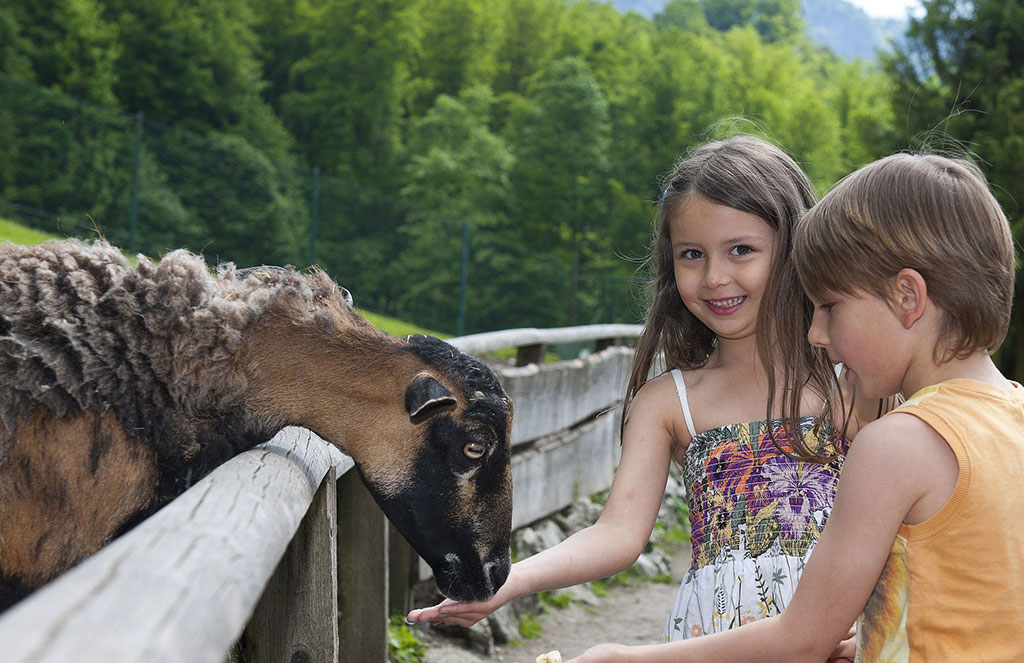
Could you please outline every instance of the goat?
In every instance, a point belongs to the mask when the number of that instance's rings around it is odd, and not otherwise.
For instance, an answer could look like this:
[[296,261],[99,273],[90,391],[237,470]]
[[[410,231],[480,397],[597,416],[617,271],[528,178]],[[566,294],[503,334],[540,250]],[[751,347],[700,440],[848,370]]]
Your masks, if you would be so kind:
[[141,255],[134,269],[119,250],[102,241],[55,240],[32,246],[0,245],[0,612],[142,520],[228,458],[267,439],[287,425],[305,426],[352,457],[367,487],[390,520],[432,568],[440,592],[456,600],[489,599],[508,576],[511,517],[510,432],[513,406],[492,372],[481,362],[430,336],[395,339],[353,312],[350,295],[318,268],[304,274],[290,267],[236,268],[228,262],[212,272],[201,257],[179,249],[154,262]]

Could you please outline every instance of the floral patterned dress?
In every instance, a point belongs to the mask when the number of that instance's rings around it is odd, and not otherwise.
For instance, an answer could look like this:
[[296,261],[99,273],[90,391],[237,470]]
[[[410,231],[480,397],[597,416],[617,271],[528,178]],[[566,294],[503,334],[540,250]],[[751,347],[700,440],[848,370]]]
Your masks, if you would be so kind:
[[[780,420],[727,425],[694,435],[686,453],[683,475],[689,499],[692,554],[692,564],[680,587],[664,632],[666,642],[722,631],[781,612],[793,595],[799,577],[829,516],[842,459],[823,464],[795,460],[780,452],[770,438],[769,425],[780,435]],[[813,417],[801,419],[802,434],[812,436]]]

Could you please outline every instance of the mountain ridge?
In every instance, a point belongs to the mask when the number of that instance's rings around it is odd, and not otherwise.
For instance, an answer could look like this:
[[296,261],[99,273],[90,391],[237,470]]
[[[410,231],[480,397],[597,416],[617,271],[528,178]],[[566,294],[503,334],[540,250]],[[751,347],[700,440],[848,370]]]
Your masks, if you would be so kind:
[[[802,11],[810,39],[815,43],[825,46],[844,59],[850,60],[857,58],[868,60],[874,59],[878,51],[891,50],[891,42],[901,40],[907,28],[908,19],[879,18],[870,16],[861,8],[847,0],[802,0]],[[668,0],[613,0],[613,5],[621,12],[634,11],[649,18],[662,11]]]

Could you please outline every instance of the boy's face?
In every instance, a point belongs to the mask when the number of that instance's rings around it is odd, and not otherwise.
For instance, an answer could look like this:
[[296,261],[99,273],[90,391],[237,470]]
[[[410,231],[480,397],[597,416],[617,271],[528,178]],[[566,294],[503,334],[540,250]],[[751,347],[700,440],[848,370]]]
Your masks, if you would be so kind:
[[808,334],[808,340],[813,346],[825,348],[833,362],[845,365],[839,379],[856,388],[861,398],[885,398],[901,391],[908,365],[909,355],[904,340],[906,336],[897,314],[886,300],[862,290],[852,294],[825,294],[820,301],[812,299],[815,306],[812,322]]

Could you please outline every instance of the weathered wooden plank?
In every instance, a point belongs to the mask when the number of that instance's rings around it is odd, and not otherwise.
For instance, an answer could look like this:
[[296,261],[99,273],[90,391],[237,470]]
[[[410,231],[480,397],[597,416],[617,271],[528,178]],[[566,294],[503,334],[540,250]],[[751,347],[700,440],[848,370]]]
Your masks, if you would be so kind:
[[634,353],[631,348],[616,346],[581,359],[545,364],[533,364],[523,367],[498,367],[495,372],[515,406],[511,438],[514,446],[568,429],[620,403],[628,380]]
[[243,662],[248,663],[337,663],[339,645],[336,546],[337,529],[336,502],[336,477],[333,467],[328,470],[305,517],[266,587],[242,638]]
[[560,510],[579,497],[593,494],[609,488],[620,456],[619,431],[620,412],[616,410],[576,429],[544,441],[540,447],[514,455],[512,466],[513,483],[515,487],[513,499],[513,529],[525,526]]
[[239,636],[265,586],[309,506],[315,490],[328,468],[338,463],[343,470],[351,466],[351,460],[340,460],[336,450],[303,429],[288,429],[264,445],[233,458],[152,517],[6,613],[0,621],[0,657],[6,663],[176,662],[189,663],[220,662]]
[[339,662],[344,663],[387,663],[388,580],[388,522],[355,471],[340,477],[338,484],[338,504],[339,634],[340,643]]

